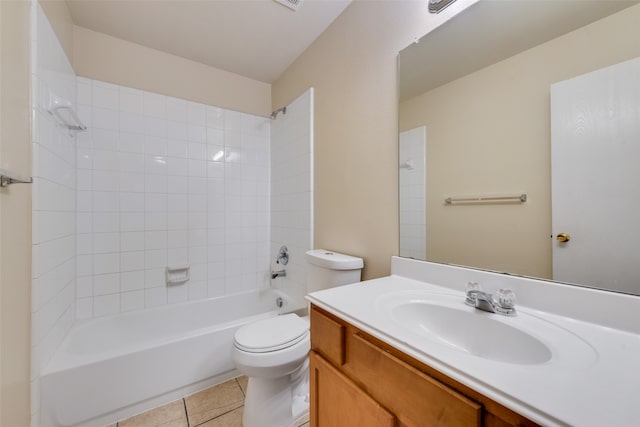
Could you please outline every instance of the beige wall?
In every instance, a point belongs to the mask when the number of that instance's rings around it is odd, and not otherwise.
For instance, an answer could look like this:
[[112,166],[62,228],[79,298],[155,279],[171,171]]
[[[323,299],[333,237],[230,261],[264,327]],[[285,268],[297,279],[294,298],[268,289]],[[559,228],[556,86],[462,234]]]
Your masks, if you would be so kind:
[[[31,262],[31,186],[22,184],[0,189],[0,394],[0,426],[28,426],[30,422],[29,396],[30,364],[30,306]],[[0,167],[28,176],[31,172],[30,95],[30,77],[29,60],[30,32],[29,27],[30,9],[28,0],[15,1],[0,1]]]
[[[549,88],[552,83],[639,56],[638,27],[640,20],[640,6],[635,6],[583,28],[433,90],[403,103],[400,112],[400,129],[405,130],[423,125],[427,125],[427,219],[427,250],[429,259],[550,278],[552,263],[551,254],[550,107]],[[525,204],[490,206],[444,206],[443,198],[454,195],[497,194],[526,192],[530,198]]]
[[76,73],[80,76],[158,93],[262,116],[268,116],[271,112],[271,86],[268,84],[139,45],[80,27],[74,26],[74,59],[73,63]]
[[364,278],[368,279],[389,274],[391,255],[398,255],[397,123],[396,56],[400,50],[463,7],[462,1],[439,15],[429,15],[426,2],[408,1],[362,1],[356,0],[334,22],[285,72],[272,86],[273,107],[285,105],[310,86],[315,88],[314,172],[315,186],[314,232],[315,246],[364,257],[365,261]]
[[58,0],[38,0],[43,9],[48,19],[70,62],[73,63],[73,48],[74,28],[72,18],[68,7],[66,1]]

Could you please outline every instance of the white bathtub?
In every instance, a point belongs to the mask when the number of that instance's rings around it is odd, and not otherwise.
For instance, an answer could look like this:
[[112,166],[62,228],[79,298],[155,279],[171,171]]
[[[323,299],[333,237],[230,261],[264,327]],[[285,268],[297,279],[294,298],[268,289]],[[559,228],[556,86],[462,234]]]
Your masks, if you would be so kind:
[[277,294],[270,290],[240,294],[202,301],[162,307],[136,312],[126,313],[79,322],[74,326],[44,371],[40,379],[41,395],[41,427],[82,426],[100,427],[178,398],[234,376],[237,372],[230,357],[230,353],[235,331],[242,325],[257,319],[269,317],[293,308],[287,304],[279,310],[276,305]]

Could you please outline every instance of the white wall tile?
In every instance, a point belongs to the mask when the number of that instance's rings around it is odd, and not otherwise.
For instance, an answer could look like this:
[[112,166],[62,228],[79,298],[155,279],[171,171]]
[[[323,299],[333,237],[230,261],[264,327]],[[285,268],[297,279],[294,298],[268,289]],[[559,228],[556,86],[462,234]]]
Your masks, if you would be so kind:
[[121,87],[119,89],[119,110],[123,112],[140,114],[143,113],[143,95],[142,91],[134,89]]
[[167,249],[167,266],[171,267],[175,266],[179,266],[186,265],[189,263],[188,253],[188,249],[185,247],[180,247],[176,248],[171,248]]
[[117,193],[119,196],[119,208],[120,212],[143,212],[145,209],[145,201],[144,194],[124,192]]
[[145,250],[162,249],[167,249],[167,230],[160,230],[158,231],[145,231]]
[[121,232],[120,235],[120,250],[124,252],[131,251],[137,251],[144,250],[145,243],[144,232]]
[[94,275],[98,275],[110,273],[116,273],[120,271],[120,257],[118,253],[111,253],[107,254],[93,254],[93,271]]
[[145,143],[146,137],[140,134],[130,133],[121,131],[119,134],[119,143],[118,147],[121,152],[140,153],[144,153],[145,147]]
[[[74,239],[80,251],[75,268],[78,275],[76,315],[86,318],[205,298],[259,288],[268,276],[268,257],[261,252],[269,251],[269,134],[270,120],[201,104],[86,79],[78,79],[78,85],[93,127],[70,160],[77,164],[75,179],[80,180],[77,207],[74,196],[78,237]],[[191,265],[191,280],[185,285],[167,288],[164,275],[166,265]],[[54,204],[64,190],[53,188],[57,195],[41,202],[43,206]],[[51,190],[45,183],[39,191]],[[292,176],[284,175],[283,182]]]
[[145,307],[149,308],[166,305],[167,303],[167,289],[164,287],[158,287],[160,288],[145,289]]
[[120,274],[121,292],[127,292],[139,290],[143,290],[145,287],[145,270],[137,270],[135,271],[121,272]]
[[76,163],[78,169],[93,169],[93,161],[92,150],[88,148],[78,148],[77,152]]
[[168,178],[167,191],[169,193],[180,194],[184,194],[188,192],[188,185],[189,179],[185,176],[170,176],[169,180]]
[[145,123],[143,114],[138,113],[126,112],[119,112],[119,129],[121,132],[137,134],[141,135],[145,134]]
[[93,232],[98,233],[115,232],[119,232],[119,215],[114,212],[94,212],[93,217]]
[[93,162],[93,170],[117,171],[119,168],[119,157],[117,152],[105,150],[92,150]]
[[169,230],[167,236],[167,242],[168,248],[184,248],[188,247],[188,232],[185,230]]
[[150,193],[145,193],[145,211],[150,212],[167,212],[167,194]]
[[146,289],[150,288],[159,287],[165,288],[166,286],[165,269],[161,268],[154,268],[145,270],[145,280],[144,284]]
[[93,212],[119,212],[119,194],[116,192],[109,192],[93,191]]
[[77,234],[76,239],[76,253],[79,255],[84,254],[84,255],[93,253],[93,233],[85,233],[83,234]]
[[118,112],[115,110],[104,108],[96,107],[92,107],[92,127],[99,129],[116,130],[118,129]]
[[78,277],[76,281],[77,288],[76,291],[76,298],[84,298],[93,296],[93,276],[84,276],[82,277]]
[[191,102],[187,102],[187,115],[188,123],[191,125],[206,126],[206,106],[202,104]]
[[207,139],[207,128],[204,126],[189,124],[187,130],[187,140],[192,142],[201,143],[206,143]]
[[94,233],[92,237],[93,243],[93,254],[102,253],[110,253],[119,252],[120,248],[120,242],[119,233]]
[[145,263],[145,255],[144,251],[133,251],[129,252],[124,252],[120,253],[120,272],[127,272],[139,270],[143,270]]
[[180,99],[169,97],[167,99],[167,117],[169,121],[173,121],[177,122],[186,123],[187,121],[187,101]]
[[167,174],[167,158],[164,156],[149,155],[145,155],[144,159],[145,169],[145,173],[150,174]]
[[100,129],[96,128],[91,130],[92,140],[92,148],[100,150],[116,151],[119,145],[118,134],[117,130],[112,130]]
[[144,92],[143,99],[144,97],[144,114],[150,116],[163,119],[167,119],[167,97],[162,95],[157,94],[148,92]]
[[166,138],[166,120],[161,118],[153,117],[146,117],[146,115],[143,119],[144,127],[144,133],[149,136],[159,137]]
[[181,284],[179,285],[173,285],[167,288],[167,295],[168,303],[171,304],[179,303],[187,301],[189,299],[189,295],[188,290],[189,286],[186,284]]
[[145,230],[150,231],[166,231],[168,228],[168,214],[165,210],[161,212],[145,212]]
[[93,297],[88,297],[86,298],[78,298],[76,301],[76,319],[80,320],[89,318],[93,317]]
[[156,250],[145,250],[145,268],[148,269],[162,268],[166,268],[167,264],[167,253],[166,249],[160,249]]
[[224,138],[225,134],[223,128],[216,128],[208,127],[206,131],[206,140],[207,144],[220,146],[224,145]]
[[117,180],[118,184],[118,191],[125,193],[145,193],[145,188],[146,178],[144,173],[123,172],[119,172]]
[[143,212],[122,212],[119,217],[120,221],[120,231],[126,232],[127,231],[144,231],[144,221],[145,217]]
[[111,171],[107,171],[93,170],[92,175],[93,191],[118,191],[119,187],[119,176],[118,172]]
[[189,284],[188,289],[188,296],[191,301],[199,300],[207,298],[207,281],[201,281],[199,282],[194,282]]
[[120,294],[114,294],[110,295],[97,296],[93,298],[93,315],[96,317],[118,313],[120,310]]
[[120,292],[120,273],[111,273],[113,274],[97,275],[93,277],[93,295],[96,296],[105,295],[116,294]]
[[206,126],[209,128],[224,129],[224,119],[225,115],[224,114],[225,110],[219,107],[207,106],[206,109]]
[[120,295],[120,308],[121,312],[124,312],[137,310],[141,310],[145,308],[145,293],[142,289],[138,291],[124,292]]

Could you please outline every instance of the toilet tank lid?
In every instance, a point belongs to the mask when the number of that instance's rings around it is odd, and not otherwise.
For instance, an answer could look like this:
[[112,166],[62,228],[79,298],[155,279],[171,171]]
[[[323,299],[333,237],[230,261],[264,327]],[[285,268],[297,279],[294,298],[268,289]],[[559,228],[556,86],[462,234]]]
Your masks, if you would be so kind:
[[309,263],[322,267],[335,270],[350,270],[363,268],[364,263],[362,258],[355,257],[323,249],[314,249],[306,252],[306,258]]

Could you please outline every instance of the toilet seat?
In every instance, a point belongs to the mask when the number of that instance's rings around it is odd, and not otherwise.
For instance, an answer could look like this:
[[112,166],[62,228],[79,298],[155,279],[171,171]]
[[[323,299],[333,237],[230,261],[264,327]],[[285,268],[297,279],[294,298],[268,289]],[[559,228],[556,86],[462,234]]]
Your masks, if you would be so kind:
[[285,314],[246,325],[237,330],[234,341],[234,346],[240,350],[251,353],[267,353],[285,349],[291,347],[307,338],[309,334],[309,324],[305,321],[295,314]]

